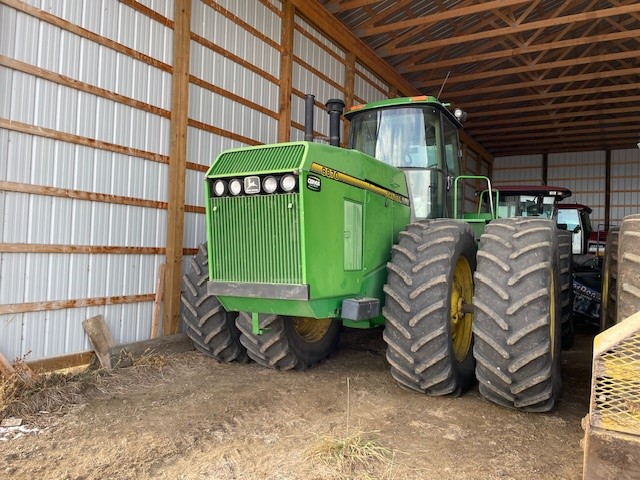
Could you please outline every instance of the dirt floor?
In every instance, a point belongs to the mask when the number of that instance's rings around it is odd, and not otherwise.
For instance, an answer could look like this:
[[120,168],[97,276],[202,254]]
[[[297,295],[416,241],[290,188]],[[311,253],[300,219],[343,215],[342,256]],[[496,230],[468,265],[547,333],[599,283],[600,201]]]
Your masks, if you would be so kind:
[[553,414],[526,414],[499,407],[484,400],[475,388],[460,398],[431,398],[399,388],[391,378],[385,358],[382,331],[348,332],[342,336],[340,348],[325,363],[307,372],[275,372],[253,364],[221,364],[194,351],[168,357],[152,366],[123,369],[103,378],[82,393],[78,405],[64,408],[60,413],[45,413],[25,426],[22,433],[4,428],[0,437],[0,478],[26,479],[352,479],[579,479],[582,471],[581,420],[588,410],[592,334],[578,332],[575,349],[563,353],[564,391],[559,409]]

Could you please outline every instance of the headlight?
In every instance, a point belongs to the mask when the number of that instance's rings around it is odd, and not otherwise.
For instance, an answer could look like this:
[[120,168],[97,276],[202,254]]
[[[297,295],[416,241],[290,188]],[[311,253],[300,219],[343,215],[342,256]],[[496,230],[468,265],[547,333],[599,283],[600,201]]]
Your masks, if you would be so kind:
[[282,177],[280,181],[280,186],[284,192],[290,192],[295,188],[296,184],[296,179],[293,175],[289,174],[287,174]]
[[229,182],[229,190],[231,194],[231,195],[236,196],[240,194],[242,190],[242,182],[238,179],[234,179]]
[[216,180],[213,185],[213,191],[216,196],[220,197],[224,195],[226,193],[227,189],[227,185],[225,181],[223,180]]
[[262,187],[265,192],[269,194],[273,193],[277,190],[278,184],[278,182],[275,177],[271,176],[265,177],[262,183]]

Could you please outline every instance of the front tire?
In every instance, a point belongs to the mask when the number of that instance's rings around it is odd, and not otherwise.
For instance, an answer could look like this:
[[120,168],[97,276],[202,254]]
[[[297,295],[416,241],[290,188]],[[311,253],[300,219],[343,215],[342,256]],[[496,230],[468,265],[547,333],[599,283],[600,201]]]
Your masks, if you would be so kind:
[[183,278],[183,291],[181,295],[182,309],[182,319],[186,327],[186,332],[193,342],[196,349],[222,362],[236,361],[246,363],[249,359],[245,348],[240,342],[240,333],[235,324],[237,313],[226,311],[215,296],[207,292],[208,268],[207,248],[206,243],[200,245],[197,255],[190,259],[190,271]]
[[478,268],[475,275],[476,289],[474,300],[475,312],[474,330],[475,338],[474,354],[477,363],[476,372],[481,394],[497,404],[531,412],[544,412],[552,410],[558,401],[561,387],[560,362],[559,260],[556,226],[552,220],[532,218],[497,219],[489,224],[481,238],[481,245],[478,254]]
[[280,370],[304,370],[313,366],[327,358],[336,348],[341,330],[341,322],[336,319],[315,319],[303,317],[288,317],[275,315],[259,314],[259,326],[265,332],[258,335],[253,334],[251,314],[246,312],[241,312],[236,320],[236,324],[241,333],[240,340],[247,350],[249,356],[258,363],[269,368]]
[[383,336],[387,344],[387,359],[391,367],[392,376],[401,386],[431,395],[459,395],[474,383],[474,361],[472,353],[472,313],[462,311],[464,306],[471,303],[473,296],[473,272],[475,268],[476,246],[472,230],[467,224],[452,220],[431,220],[411,224],[399,235],[397,244],[393,246],[392,257],[388,265],[388,279],[384,289],[386,296],[383,312],[386,322]]

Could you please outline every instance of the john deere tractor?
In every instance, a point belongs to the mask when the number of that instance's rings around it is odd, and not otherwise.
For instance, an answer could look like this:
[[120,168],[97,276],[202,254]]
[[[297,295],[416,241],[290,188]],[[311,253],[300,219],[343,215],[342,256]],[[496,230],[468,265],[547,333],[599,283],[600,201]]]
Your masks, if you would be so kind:
[[[312,142],[312,114],[306,114],[305,141],[229,150],[218,156],[206,175],[207,244],[193,260],[191,272],[185,276],[183,321],[197,348],[223,362],[253,360],[275,370],[304,369],[324,360],[335,348],[342,327],[369,328],[383,325],[391,373],[401,386],[431,395],[461,394],[478,378],[482,394],[499,404],[531,411],[552,410],[559,396],[560,314],[559,310],[560,274],[556,222],[542,216],[495,219],[495,212],[462,215],[459,136],[460,120],[435,98],[426,96],[394,99],[357,106],[345,114],[351,125],[347,148],[340,148],[340,118],[345,104],[337,99],[326,103],[330,118],[329,145]],[[474,232],[483,233],[478,248]]]

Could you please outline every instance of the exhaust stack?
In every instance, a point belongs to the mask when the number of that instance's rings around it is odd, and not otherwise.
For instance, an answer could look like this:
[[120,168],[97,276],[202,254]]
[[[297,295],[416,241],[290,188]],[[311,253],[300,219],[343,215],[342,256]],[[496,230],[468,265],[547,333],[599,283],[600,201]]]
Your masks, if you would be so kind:
[[344,110],[345,104],[341,99],[329,99],[326,104],[327,112],[329,115],[329,144],[333,146],[339,147],[341,142],[340,135],[340,118]]

